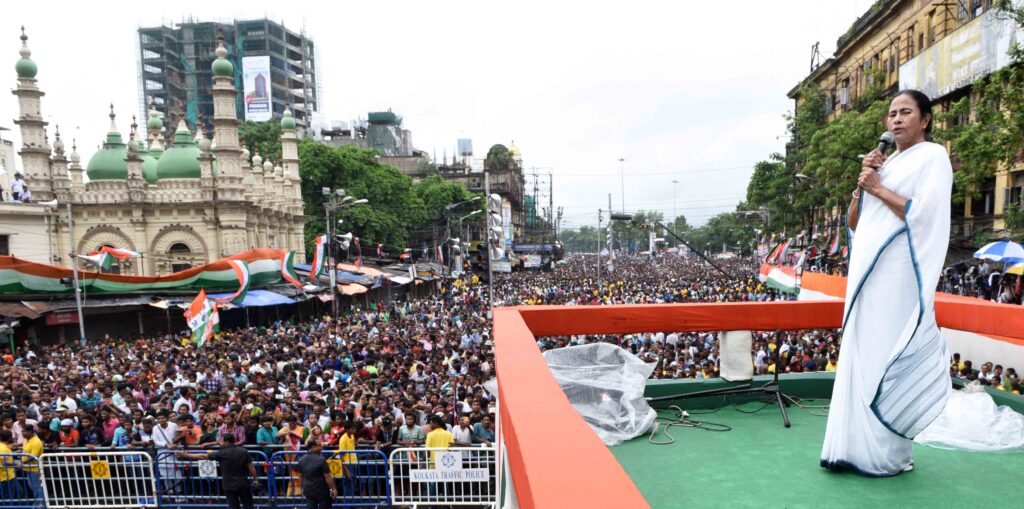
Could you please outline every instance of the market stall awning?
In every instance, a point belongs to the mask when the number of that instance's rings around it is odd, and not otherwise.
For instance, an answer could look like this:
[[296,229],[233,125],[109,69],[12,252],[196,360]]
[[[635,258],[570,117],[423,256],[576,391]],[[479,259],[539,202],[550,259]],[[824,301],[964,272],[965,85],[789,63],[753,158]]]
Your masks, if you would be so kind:
[[[294,304],[295,300],[276,293],[265,290],[251,290],[246,295],[244,300],[239,307],[254,307],[269,306],[285,304]],[[233,294],[227,293],[221,294],[208,294],[209,298],[214,299],[230,297]]]
[[365,264],[362,268],[358,268],[352,264],[342,263],[338,263],[336,267],[340,270],[348,272],[362,274],[368,276],[376,276],[384,274],[383,272],[377,269],[365,266]]
[[31,319],[35,319],[42,315],[29,307],[19,302],[0,302],[0,316],[17,317],[22,317]]
[[392,283],[399,285],[403,285],[411,283],[413,281],[412,278],[405,276],[398,276],[396,275],[389,278]]
[[342,293],[346,295],[357,295],[366,293],[369,290],[364,286],[357,283],[351,283],[347,284],[338,284],[338,290]]

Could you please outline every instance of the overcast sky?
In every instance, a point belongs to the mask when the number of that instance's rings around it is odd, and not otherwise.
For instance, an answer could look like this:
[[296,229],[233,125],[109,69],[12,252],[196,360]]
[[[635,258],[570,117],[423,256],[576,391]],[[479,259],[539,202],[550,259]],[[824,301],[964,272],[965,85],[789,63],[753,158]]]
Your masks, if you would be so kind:
[[[86,162],[108,130],[108,103],[114,103],[120,130],[127,133],[131,115],[138,113],[137,28],[192,17],[198,20],[272,18],[295,30],[304,29],[319,48],[323,112],[328,119],[347,120],[389,108],[402,115],[416,147],[431,153],[453,152],[457,138],[470,137],[480,158],[492,144],[515,142],[522,152],[525,167],[553,173],[555,206],[565,206],[564,227],[596,223],[597,208],[607,209],[608,192],[617,211],[622,205],[619,158],[625,158],[625,209],[659,209],[669,218],[674,208],[698,225],[717,213],[732,209],[743,197],[753,164],[784,147],[785,113],[793,108],[785,94],[808,73],[812,44],[818,40],[826,57],[835,50],[835,42],[871,0],[763,0],[723,2],[479,2],[366,2],[298,3],[249,0],[241,11],[238,3],[180,0],[173,2],[16,2],[4,7],[0,22],[0,61],[9,60],[1,76],[14,88],[20,24],[25,24],[44,96],[42,113],[51,124],[59,124],[68,147],[73,136]],[[18,108],[14,96],[0,97],[0,126],[12,128]]]

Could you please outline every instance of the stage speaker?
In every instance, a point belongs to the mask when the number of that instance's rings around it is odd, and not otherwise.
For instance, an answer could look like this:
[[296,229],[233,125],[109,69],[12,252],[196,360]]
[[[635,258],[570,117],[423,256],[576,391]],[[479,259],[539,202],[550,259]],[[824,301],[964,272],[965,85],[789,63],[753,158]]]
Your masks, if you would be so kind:
[[751,380],[753,376],[752,345],[753,340],[751,330],[743,331],[724,331],[720,333],[720,377],[728,381],[746,381]]

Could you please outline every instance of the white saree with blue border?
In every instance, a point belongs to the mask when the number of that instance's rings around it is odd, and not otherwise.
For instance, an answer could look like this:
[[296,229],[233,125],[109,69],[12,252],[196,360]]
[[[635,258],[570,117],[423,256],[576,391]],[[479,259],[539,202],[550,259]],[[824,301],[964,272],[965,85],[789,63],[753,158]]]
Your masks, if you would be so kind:
[[849,469],[868,476],[893,476],[912,467],[912,439],[941,413],[951,389],[948,368],[948,351],[936,323],[934,307],[936,286],[947,251],[950,225],[950,204],[953,175],[949,158],[944,146],[923,141],[902,152],[896,151],[879,170],[882,185],[907,199],[904,221],[877,198],[863,191],[856,234],[850,232],[851,247],[844,314],[842,342],[820,465],[832,469]]

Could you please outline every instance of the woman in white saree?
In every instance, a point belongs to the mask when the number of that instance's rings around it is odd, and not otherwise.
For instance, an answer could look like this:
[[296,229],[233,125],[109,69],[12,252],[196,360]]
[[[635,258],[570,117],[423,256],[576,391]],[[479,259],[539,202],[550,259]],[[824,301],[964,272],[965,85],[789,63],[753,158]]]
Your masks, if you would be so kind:
[[844,315],[843,338],[821,458],[821,466],[832,470],[852,470],[866,476],[891,476],[912,469],[912,439],[939,415],[951,390],[947,349],[936,324],[934,306],[935,290],[947,250],[950,225],[950,203],[953,175],[949,158],[944,146],[926,141],[932,122],[930,99],[919,91],[902,91],[892,100],[885,124],[894,135],[897,151],[887,158],[876,150],[866,156],[848,214],[848,221],[851,249]]

